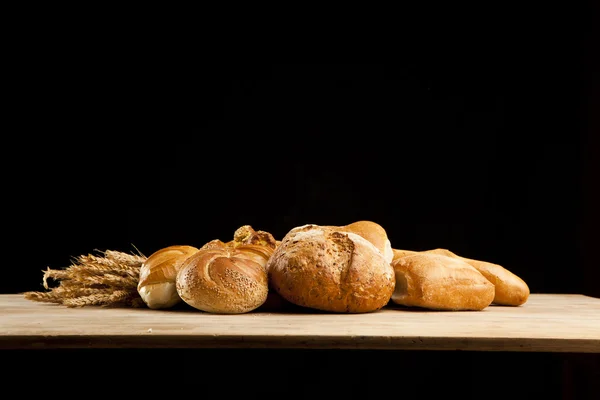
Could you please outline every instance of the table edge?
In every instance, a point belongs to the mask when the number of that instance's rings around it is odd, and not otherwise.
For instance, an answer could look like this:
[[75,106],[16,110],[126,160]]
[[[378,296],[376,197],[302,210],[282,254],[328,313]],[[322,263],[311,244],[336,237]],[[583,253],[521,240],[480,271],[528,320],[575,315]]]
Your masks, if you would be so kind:
[[121,348],[154,349],[228,348],[233,349],[352,349],[379,350],[416,350],[453,351],[482,351],[572,353],[600,353],[600,339],[510,338],[411,337],[319,336],[302,335],[265,337],[246,335],[199,336],[179,335],[156,335],[152,336],[126,335],[111,336],[93,335],[64,335],[56,336],[32,335],[30,336],[8,336],[0,337],[0,350],[87,349],[116,349]]

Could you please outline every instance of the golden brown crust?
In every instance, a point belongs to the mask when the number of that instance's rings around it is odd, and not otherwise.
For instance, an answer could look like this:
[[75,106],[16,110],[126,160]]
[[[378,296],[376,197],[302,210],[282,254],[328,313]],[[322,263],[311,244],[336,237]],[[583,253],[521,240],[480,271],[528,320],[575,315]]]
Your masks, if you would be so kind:
[[406,256],[411,255],[418,253],[417,251],[395,249],[394,249],[393,250],[393,258],[392,262],[398,259]]
[[445,255],[461,259],[475,268],[495,286],[495,296],[493,302],[494,304],[508,306],[519,306],[527,302],[530,292],[529,288],[525,281],[521,278],[507,269],[500,265],[485,261],[476,260],[456,255],[452,252],[446,249],[436,248],[438,249],[427,250],[426,252]]
[[170,308],[181,301],[176,291],[175,284],[176,276],[184,260],[199,250],[196,247],[187,245],[173,245],[158,250],[149,256],[140,267],[140,274],[137,289],[142,299],[149,308],[155,309]]
[[506,306],[519,306],[526,303],[530,294],[530,290],[526,282],[520,277],[503,267],[499,265],[488,262],[464,258],[463,259],[475,268],[487,278],[490,282],[494,284],[496,288],[496,292],[494,300],[494,304]]
[[249,244],[230,246],[217,240],[206,245],[184,262],[176,278],[176,288],[179,295],[187,304],[199,310],[213,313],[234,314],[245,313],[256,309],[266,301],[268,292],[268,281],[265,267],[268,259],[272,255],[274,250],[267,246]]
[[270,284],[284,299],[299,306],[333,312],[361,313],[379,310],[388,303],[394,288],[395,278],[393,269],[378,249],[370,242],[358,234],[338,230],[334,227],[327,227],[310,224],[294,228],[284,237],[267,264]]
[[249,244],[265,246],[269,247],[273,249],[278,245],[278,240],[277,242],[271,233],[262,230],[256,231],[249,225],[244,225],[235,230],[232,240],[225,242],[219,239],[214,239],[204,244],[200,249],[219,247],[236,247]]
[[231,243],[236,246],[242,244],[250,244],[261,245],[270,247],[274,249],[277,245],[277,242],[271,233],[261,230],[257,231],[253,229],[251,225],[243,225],[234,232],[234,238]]
[[224,242],[219,239],[215,239],[205,243],[202,247],[201,245],[200,250],[211,249],[217,248],[222,249],[224,249],[228,247],[233,247],[231,243],[232,242]]
[[447,249],[439,248],[422,251],[417,251],[393,249],[394,256],[393,262],[400,258],[419,253],[426,253],[442,255],[460,259],[468,263],[473,267],[495,286],[495,294],[493,304],[505,306],[519,306],[525,304],[530,294],[530,290],[526,282],[521,278],[507,269],[500,265],[485,261],[472,259],[460,256]]
[[380,225],[372,221],[364,220],[359,221],[347,225],[341,226],[327,226],[325,227],[333,228],[339,231],[355,233],[361,236],[371,242],[384,256],[387,261],[391,263],[393,256],[393,250],[390,241],[384,228]]
[[490,305],[494,297],[494,285],[473,267],[460,259],[436,254],[416,253],[395,259],[392,263],[395,272],[396,280],[395,290],[391,297],[392,302],[399,305],[411,307],[418,307],[435,310],[459,311],[464,310],[480,311]]

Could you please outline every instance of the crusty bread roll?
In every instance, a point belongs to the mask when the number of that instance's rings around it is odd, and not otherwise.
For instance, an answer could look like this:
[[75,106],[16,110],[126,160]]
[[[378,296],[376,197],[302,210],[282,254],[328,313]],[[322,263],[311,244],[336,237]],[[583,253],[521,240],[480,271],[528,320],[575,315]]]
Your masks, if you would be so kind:
[[372,221],[364,220],[359,221],[347,225],[341,226],[327,226],[344,232],[351,232],[359,235],[371,242],[383,254],[385,258],[390,264],[393,258],[393,250],[385,229],[380,225]]
[[495,296],[493,302],[494,304],[508,306],[519,306],[523,304],[527,301],[530,294],[529,288],[525,281],[521,278],[507,269],[500,265],[485,261],[476,260],[460,256],[446,249],[438,248],[424,251],[430,253],[441,254],[452,257],[458,258],[466,262],[475,268],[495,286]]
[[530,290],[526,282],[521,278],[507,269],[500,265],[485,261],[472,259],[460,256],[446,249],[440,248],[425,250],[420,252],[408,250],[393,249],[394,257],[394,261],[399,258],[418,253],[428,253],[446,255],[446,256],[460,259],[468,263],[476,269],[495,286],[495,294],[493,304],[505,306],[518,306],[523,305],[527,301],[530,294]]
[[267,264],[270,285],[286,300],[299,306],[332,312],[357,313],[374,312],[387,304],[394,289],[395,279],[393,268],[380,251],[369,241],[357,234],[338,230],[334,227],[328,227],[309,224],[293,228],[284,237]]
[[208,243],[190,257],[185,260],[176,278],[176,288],[179,295],[187,304],[201,311],[225,314],[237,314],[249,312],[259,307],[266,301],[268,293],[268,280],[265,267],[268,260],[273,253],[274,249],[268,246],[251,244],[240,244],[233,246],[216,240]]
[[177,293],[175,282],[177,273],[183,261],[188,257],[198,251],[197,247],[186,245],[174,245],[160,249],[149,256],[143,263],[140,268],[139,282],[137,288],[139,294],[148,307],[154,309],[162,309],[172,307],[182,301]]
[[212,240],[204,244],[200,249],[225,246],[230,247],[235,247],[249,244],[266,246],[274,249],[278,244],[274,237],[268,232],[260,230],[258,231],[254,230],[251,225],[243,225],[235,231],[232,240],[225,242],[219,239]]
[[470,310],[479,311],[489,306],[494,298],[494,285],[472,266],[460,259],[437,254],[416,253],[395,259],[391,264],[395,272],[396,284],[391,299],[394,304],[410,307],[417,307],[435,310],[464,311]]
[[234,232],[234,237],[232,241],[227,243],[234,246],[250,244],[267,246],[273,248],[273,249],[277,246],[277,242],[271,233],[265,231],[259,230],[257,231],[253,229],[251,225],[243,225]]

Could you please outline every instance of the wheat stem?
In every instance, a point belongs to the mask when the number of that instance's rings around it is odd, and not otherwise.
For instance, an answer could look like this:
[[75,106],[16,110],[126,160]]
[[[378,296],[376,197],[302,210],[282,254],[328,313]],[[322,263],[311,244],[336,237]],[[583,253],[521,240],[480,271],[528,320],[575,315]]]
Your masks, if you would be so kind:
[[[81,255],[75,258],[70,266],[64,269],[54,270],[48,267],[43,273],[43,286],[48,292],[34,291],[24,293],[24,297],[29,300],[41,302],[59,303],[68,307],[81,307],[90,305],[134,307],[143,307],[145,304],[137,291],[140,268],[146,258],[141,255],[129,254],[113,250],[109,250],[96,254]],[[58,285],[54,287],[49,286],[49,279],[58,281]]]

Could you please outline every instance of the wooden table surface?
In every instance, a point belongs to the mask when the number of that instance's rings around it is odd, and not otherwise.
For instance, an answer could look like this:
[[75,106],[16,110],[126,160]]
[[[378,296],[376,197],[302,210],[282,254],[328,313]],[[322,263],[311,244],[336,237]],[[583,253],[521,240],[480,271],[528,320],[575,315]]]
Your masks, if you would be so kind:
[[261,348],[451,350],[600,353],[600,299],[576,294],[532,294],[526,304],[520,307],[491,306],[479,312],[440,312],[404,309],[399,307],[387,308],[370,314],[334,314],[301,312],[285,313],[255,312],[237,315],[218,315],[185,308],[166,310],[92,307],[70,308],[60,305],[30,301],[17,294],[0,295],[0,349],[112,348]]

